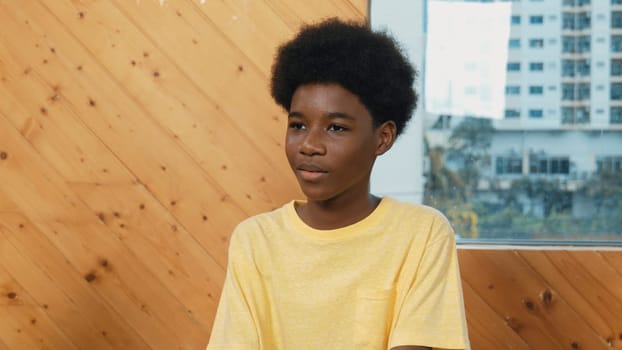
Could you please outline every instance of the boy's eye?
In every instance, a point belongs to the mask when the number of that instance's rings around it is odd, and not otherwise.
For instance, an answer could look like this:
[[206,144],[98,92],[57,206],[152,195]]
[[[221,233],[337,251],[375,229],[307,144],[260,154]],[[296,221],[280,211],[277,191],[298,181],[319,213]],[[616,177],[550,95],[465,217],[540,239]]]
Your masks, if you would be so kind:
[[290,122],[289,124],[289,128],[299,130],[301,130],[305,128],[304,124],[299,122]]
[[342,131],[346,131],[347,129],[346,127],[339,125],[333,124],[329,126],[328,130],[331,131],[335,131],[339,132]]

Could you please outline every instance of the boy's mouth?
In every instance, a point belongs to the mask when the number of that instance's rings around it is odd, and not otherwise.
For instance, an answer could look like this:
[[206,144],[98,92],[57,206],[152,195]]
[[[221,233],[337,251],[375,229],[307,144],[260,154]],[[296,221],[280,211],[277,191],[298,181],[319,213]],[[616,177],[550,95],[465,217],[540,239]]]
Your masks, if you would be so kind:
[[327,171],[317,166],[310,164],[305,164],[297,167],[296,170],[299,174],[302,179],[306,181],[314,181],[320,178],[328,173]]

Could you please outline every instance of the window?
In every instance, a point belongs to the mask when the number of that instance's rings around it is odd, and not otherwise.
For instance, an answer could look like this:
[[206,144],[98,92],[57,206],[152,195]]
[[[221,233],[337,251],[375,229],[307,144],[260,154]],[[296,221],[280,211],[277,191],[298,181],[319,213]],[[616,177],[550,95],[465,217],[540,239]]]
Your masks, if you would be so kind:
[[575,88],[574,84],[570,83],[565,83],[563,84],[562,85],[562,100],[568,101],[572,101],[575,100]]
[[529,19],[530,24],[543,24],[544,20],[543,16],[539,15],[534,15],[536,16],[530,16]]
[[612,83],[610,89],[610,98],[613,100],[622,100],[622,83]]
[[511,18],[511,24],[514,25],[519,25],[521,22],[521,17],[517,15],[512,15]]
[[602,156],[597,158],[597,174],[622,174],[622,156]]
[[520,93],[520,86],[514,85],[510,85],[512,86],[506,86],[505,91],[506,95],[519,95]]
[[543,116],[543,110],[541,109],[530,109],[529,112],[529,117],[532,118],[542,118]]
[[590,61],[588,60],[577,60],[576,65],[577,74],[580,76],[589,76],[590,74]]
[[497,175],[516,174],[522,174],[522,159],[517,156],[498,156],[495,160],[495,171]]
[[587,13],[581,12],[583,13],[578,13],[576,17],[577,25],[577,29],[580,30],[589,29],[591,26],[591,18],[589,13]]
[[589,108],[583,107],[579,107],[575,108],[571,107],[562,107],[562,125],[588,124],[590,121],[590,112]]
[[611,27],[614,28],[622,28],[622,12],[616,11],[615,11],[611,13]]
[[573,36],[562,36],[562,52],[565,53],[574,53],[576,49],[575,37]]
[[612,59],[611,62],[611,72],[610,72],[612,76],[622,76],[622,59]]
[[507,65],[507,71],[509,72],[513,72],[520,71],[521,64],[519,63],[521,62],[508,62]]
[[578,100],[589,100],[590,98],[590,93],[591,85],[588,83],[579,83],[577,86],[577,94]]
[[532,174],[569,174],[570,170],[570,161],[568,157],[550,157],[543,153],[537,154],[532,153],[529,157],[529,172]]
[[574,77],[575,75],[575,61],[571,60],[562,60],[562,76],[565,77]]
[[521,114],[519,109],[505,109],[504,117],[509,119],[516,118],[520,118],[520,114]]
[[591,41],[591,37],[589,36],[579,36],[581,37],[577,37],[577,42],[576,40],[577,48],[577,52],[581,53],[585,53],[590,52]]
[[[622,60],[622,30],[611,30],[611,12],[622,12],[622,0],[615,6],[609,6],[610,1],[548,0],[536,3],[525,0],[518,6],[508,6],[514,25],[510,28],[510,38],[503,38],[509,48],[504,62],[495,62],[496,74],[508,77],[500,88],[505,89],[505,105],[500,107],[502,120],[451,115],[451,126],[442,130],[433,129],[433,124],[444,111],[434,113],[426,109],[426,121],[418,132],[426,136],[427,146],[414,162],[426,164],[422,174],[413,169],[413,174],[403,181],[408,184],[396,191],[397,178],[406,172],[397,166],[387,173],[387,192],[375,189],[378,194],[408,193],[401,198],[433,206],[444,212],[454,227],[459,243],[477,239],[504,239],[539,240],[562,239],[567,241],[614,240],[622,246],[622,173],[617,174],[617,182],[610,183],[611,175],[603,169],[616,169],[616,163],[607,157],[622,157],[622,67],[611,60]],[[414,50],[406,36],[403,40],[416,55],[415,61],[422,62],[420,86],[434,82],[432,66],[441,62],[422,50]],[[430,30],[433,18],[418,13],[418,1],[404,1],[400,5],[411,4],[408,21],[413,32],[425,38],[426,32],[422,22]],[[451,75],[441,86],[474,86],[471,82],[459,75]],[[447,99],[450,109],[471,109],[461,100]],[[436,99],[432,89],[419,89],[422,101]],[[411,150],[395,160],[395,165],[413,160],[414,154]],[[470,47],[480,47],[479,36],[472,35]],[[543,23],[531,23],[531,16],[541,16]],[[461,42],[443,42],[457,47],[465,43]],[[421,186],[411,189],[413,181],[420,181]],[[387,23],[396,20],[387,13]],[[395,147],[386,157],[395,156]],[[384,5],[392,2],[373,0]],[[465,223],[465,217],[476,218]],[[616,188],[616,194],[612,196],[611,188]],[[495,33],[492,22],[488,27]],[[465,71],[465,75],[478,75]]]
[[573,13],[563,13],[562,16],[562,29],[567,30],[574,30],[575,28],[575,14]]

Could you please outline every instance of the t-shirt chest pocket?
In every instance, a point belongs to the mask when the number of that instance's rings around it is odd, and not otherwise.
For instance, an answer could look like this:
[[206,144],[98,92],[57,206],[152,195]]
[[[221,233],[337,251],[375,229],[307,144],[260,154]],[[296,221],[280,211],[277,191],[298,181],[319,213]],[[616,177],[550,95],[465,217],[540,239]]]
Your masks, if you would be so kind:
[[356,303],[354,325],[354,343],[357,349],[371,349],[375,350],[386,349],[392,318],[395,295],[395,289],[366,289],[357,291],[356,296]]

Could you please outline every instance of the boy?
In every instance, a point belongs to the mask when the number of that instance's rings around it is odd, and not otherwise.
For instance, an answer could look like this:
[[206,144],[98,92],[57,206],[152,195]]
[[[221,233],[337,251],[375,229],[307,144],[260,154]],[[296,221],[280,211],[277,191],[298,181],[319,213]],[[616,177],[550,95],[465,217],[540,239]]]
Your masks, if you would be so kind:
[[274,211],[250,218],[238,225],[231,238],[227,274],[208,350],[239,350],[414,349],[469,349],[453,230],[445,218],[435,210],[424,206],[402,203],[390,198],[379,198],[369,193],[370,174],[376,157],[389,150],[409,119],[416,105],[417,96],[413,90],[415,72],[392,39],[384,33],[375,33],[365,26],[331,19],[316,25],[306,27],[292,40],[280,48],[273,68],[272,96],[289,114],[285,149],[288,160],[306,197],[305,201],[293,201]]

